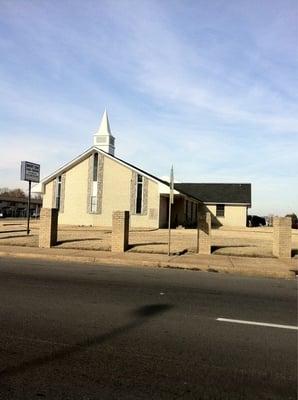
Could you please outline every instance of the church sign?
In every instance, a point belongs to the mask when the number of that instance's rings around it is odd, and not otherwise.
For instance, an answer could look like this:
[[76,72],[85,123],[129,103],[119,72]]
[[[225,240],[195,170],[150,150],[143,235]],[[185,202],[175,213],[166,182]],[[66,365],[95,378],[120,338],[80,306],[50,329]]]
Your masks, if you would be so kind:
[[39,183],[40,179],[40,166],[41,165],[26,161],[22,161],[21,164],[21,180],[22,180]]
[[28,181],[29,183],[28,196],[27,217],[27,235],[29,235],[30,231],[30,214],[31,192],[31,182],[39,183],[40,179],[40,166],[41,165],[26,161],[21,161],[21,180]]

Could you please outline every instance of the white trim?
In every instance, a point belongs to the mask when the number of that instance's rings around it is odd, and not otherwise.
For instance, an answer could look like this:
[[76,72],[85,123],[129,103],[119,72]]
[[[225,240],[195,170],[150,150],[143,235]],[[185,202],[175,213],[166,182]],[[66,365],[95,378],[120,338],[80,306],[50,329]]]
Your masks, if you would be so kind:
[[113,156],[102,150],[97,146],[93,146],[87,150],[83,153],[77,157],[61,167],[53,173],[42,179],[40,183],[42,186],[42,192],[43,190],[43,186],[49,182],[58,175],[62,174],[63,172],[76,165],[80,162],[82,161],[95,151],[99,152],[105,156],[121,165],[134,171],[143,176],[147,177],[148,179],[157,183],[161,183],[159,180],[155,179],[144,171],[142,171],[137,168],[127,164],[127,163],[118,159]]
[[251,207],[251,203],[235,203],[221,202],[217,201],[219,202],[208,202],[202,201],[204,204],[208,206],[209,205],[216,205],[220,204],[225,205],[242,206],[244,206]]
[[121,165],[134,171],[143,176],[145,176],[149,179],[157,183],[160,183],[160,181],[147,174],[145,171],[138,169],[138,168],[131,165],[129,165],[124,161],[120,160],[109,154],[103,151],[96,146],[92,146],[97,149],[98,149],[101,153],[109,158],[114,161],[119,163]]
[[[137,173],[158,184],[159,186],[159,194],[169,194],[167,193],[160,193],[160,189],[163,187],[169,187],[163,183],[159,180],[147,174],[146,172],[126,163],[126,162],[118,159],[114,156],[102,150],[97,146],[94,145],[83,153],[78,156],[77,157],[61,167],[53,173],[41,180],[41,182],[37,185],[41,185],[41,192],[44,193],[44,185],[51,181],[52,179],[66,171],[70,168],[76,165],[82,161],[95,151],[100,153],[112,160],[125,167],[136,172]],[[199,203],[199,200],[190,196],[180,192],[176,188],[173,194],[180,194],[194,200]]]

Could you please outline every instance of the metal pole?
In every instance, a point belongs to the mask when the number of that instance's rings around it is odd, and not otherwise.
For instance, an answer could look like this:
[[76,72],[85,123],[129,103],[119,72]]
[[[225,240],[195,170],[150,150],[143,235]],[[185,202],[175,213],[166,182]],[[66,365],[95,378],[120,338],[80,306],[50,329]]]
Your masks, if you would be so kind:
[[29,189],[28,198],[27,215],[27,235],[29,235],[30,231],[30,214],[31,198],[31,181],[29,181]]
[[168,256],[170,256],[171,240],[171,196],[169,196],[169,210],[168,227]]

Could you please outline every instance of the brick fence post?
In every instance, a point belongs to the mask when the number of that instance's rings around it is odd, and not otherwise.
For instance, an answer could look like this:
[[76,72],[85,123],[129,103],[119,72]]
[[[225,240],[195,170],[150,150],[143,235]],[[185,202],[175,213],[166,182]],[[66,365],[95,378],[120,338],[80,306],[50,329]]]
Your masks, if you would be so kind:
[[39,247],[44,248],[49,248],[57,244],[58,217],[58,209],[54,208],[42,208],[40,213],[39,236]]
[[129,211],[114,211],[112,217],[112,229],[111,252],[124,252],[128,249],[129,235]]
[[291,218],[287,217],[273,217],[273,255],[280,258],[291,258]]
[[211,254],[211,216],[210,212],[202,212],[204,213],[199,212],[197,222],[198,220],[197,231],[197,253],[200,254]]

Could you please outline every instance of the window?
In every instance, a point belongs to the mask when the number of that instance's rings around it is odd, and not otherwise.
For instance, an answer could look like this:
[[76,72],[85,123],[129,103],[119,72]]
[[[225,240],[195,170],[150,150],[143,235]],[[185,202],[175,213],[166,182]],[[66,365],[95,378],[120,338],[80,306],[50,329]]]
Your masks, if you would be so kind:
[[216,207],[216,216],[219,217],[224,217],[225,211],[225,205],[221,204],[217,204]]
[[98,166],[98,153],[96,153],[94,154],[93,163],[93,182],[97,182]]
[[136,214],[141,214],[142,212],[142,207],[143,189],[143,176],[138,174],[137,176],[136,189]]
[[56,178],[56,207],[59,211],[60,207],[61,190],[61,175]]
[[96,213],[97,211],[97,196],[91,196],[91,211],[92,213]]

